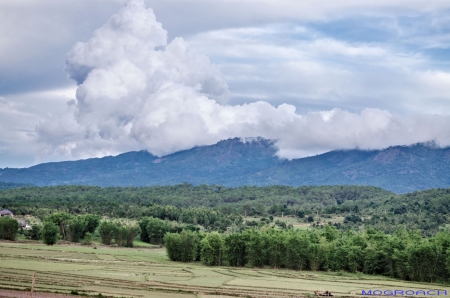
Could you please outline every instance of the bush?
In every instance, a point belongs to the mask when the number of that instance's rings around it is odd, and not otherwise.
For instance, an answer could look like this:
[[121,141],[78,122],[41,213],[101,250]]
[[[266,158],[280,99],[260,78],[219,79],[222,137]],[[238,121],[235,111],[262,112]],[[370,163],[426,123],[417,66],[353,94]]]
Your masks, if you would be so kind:
[[124,227],[126,232],[125,235],[125,246],[130,247],[134,246],[133,245],[133,242],[135,238],[140,232],[140,227],[138,226],[126,226]]
[[86,233],[87,223],[84,219],[84,218],[80,216],[81,217],[76,217],[68,221],[68,235],[69,235],[68,239],[69,239],[73,242],[80,242],[80,239],[82,239]]
[[362,220],[360,216],[353,214],[351,215],[349,215],[344,218],[344,223],[348,223],[350,222],[354,223],[361,222]]
[[189,262],[193,262],[197,257],[197,250],[199,243],[199,239],[198,234],[187,230],[183,230],[180,234],[174,233],[167,233],[164,237],[164,241],[169,258],[173,261]]
[[172,229],[171,224],[167,221],[162,220],[155,218],[149,218],[148,217],[146,226],[143,228],[146,230],[146,234],[148,238],[148,242],[154,244],[163,244],[163,240],[165,233],[169,232],[173,232]]
[[30,230],[28,234],[30,239],[33,240],[41,240],[41,227],[37,225],[33,225],[31,230]]
[[116,243],[118,246],[131,247],[133,246],[133,242],[136,236],[139,234],[140,230],[139,226],[135,226],[126,225],[122,226],[117,226],[115,234],[115,239]]
[[19,226],[18,222],[15,219],[8,216],[2,216],[4,217],[0,217],[0,238],[8,240],[15,241],[17,233]]
[[92,234],[89,232],[87,232],[84,237],[83,242],[83,244],[88,245],[90,245],[92,242]]
[[44,243],[48,245],[53,245],[57,242],[60,229],[52,222],[46,221],[48,222],[44,222],[44,224],[41,233],[43,240]]
[[112,240],[115,235],[117,237],[116,232],[117,234],[117,228],[116,224],[110,221],[102,221],[99,226],[98,231],[102,240],[102,243],[106,245],[111,245]]

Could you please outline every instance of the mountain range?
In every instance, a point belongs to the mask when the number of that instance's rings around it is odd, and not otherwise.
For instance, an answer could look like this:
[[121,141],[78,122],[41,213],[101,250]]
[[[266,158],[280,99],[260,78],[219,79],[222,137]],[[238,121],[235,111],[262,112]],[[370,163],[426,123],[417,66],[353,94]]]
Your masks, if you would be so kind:
[[167,185],[179,184],[185,182],[196,185],[203,184],[214,184],[235,187],[243,185],[289,185],[293,186],[310,185],[370,185],[401,193],[432,188],[443,188],[450,187],[450,148],[441,148],[428,144],[418,144],[410,146],[397,146],[379,150],[338,150],[310,157],[289,160],[276,157],[277,149],[272,141],[260,138],[245,142],[235,138],[218,142],[213,145],[196,147],[161,157],[154,156],[146,151],[129,152],[118,155],[74,161],[43,163],[28,168],[16,169],[10,168],[0,169],[0,182],[31,184],[39,186],[65,185],[126,186]]

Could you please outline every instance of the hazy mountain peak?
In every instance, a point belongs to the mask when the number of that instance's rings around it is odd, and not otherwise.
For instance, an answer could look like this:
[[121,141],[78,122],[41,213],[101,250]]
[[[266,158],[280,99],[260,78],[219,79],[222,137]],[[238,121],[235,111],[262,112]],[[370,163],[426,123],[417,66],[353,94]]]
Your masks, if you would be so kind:
[[221,141],[213,145],[199,146],[160,157],[155,156],[144,150],[124,153],[119,155],[75,161],[47,163],[24,169],[0,169],[0,181],[41,185],[80,184],[104,186],[126,186],[167,185],[188,182],[194,184],[220,184],[226,186],[283,184],[296,186],[305,185],[334,185],[338,184],[371,185],[398,192],[405,192],[429,188],[450,186],[450,149],[424,144],[390,147],[383,150],[338,150],[311,157],[289,160],[281,160],[276,155],[277,148],[273,145],[275,141],[259,138],[233,138]]

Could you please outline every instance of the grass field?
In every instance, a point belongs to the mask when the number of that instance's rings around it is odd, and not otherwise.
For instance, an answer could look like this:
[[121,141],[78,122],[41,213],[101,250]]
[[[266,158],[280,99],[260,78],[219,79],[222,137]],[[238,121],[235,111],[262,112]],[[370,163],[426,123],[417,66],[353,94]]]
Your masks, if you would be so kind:
[[[309,223],[305,222],[306,218],[306,217],[302,219],[292,216],[286,216],[282,217],[276,216],[273,218],[273,222],[268,225],[271,226],[276,226],[274,221],[282,221],[286,223],[286,225],[293,225],[294,229],[296,229],[307,230],[311,228],[312,223]],[[344,217],[338,217],[336,216],[331,218],[317,217],[316,215],[314,223],[318,222],[322,225],[331,222],[332,224],[337,223],[343,223],[344,219]],[[246,221],[254,221],[259,222],[261,218],[262,217],[244,217],[245,222]]]
[[77,245],[64,245],[46,246],[39,243],[24,243],[0,242],[0,288],[5,289],[29,290],[32,274],[36,272],[35,291],[97,295],[124,297],[201,297],[205,298],[222,297],[303,297],[311,295],[314,290],[329,290],[336,296],[360,296],[361,290],[390,289],[440,289],[450,291],[450,288],[429,284],[410,283],[382,277],[359,274],[315,272],[274,269],[219,267],[207,267],[198,263],[178,263],[169,261],[163,248],[152,246],[133,248],[123,248],[100,246],[92,247]]

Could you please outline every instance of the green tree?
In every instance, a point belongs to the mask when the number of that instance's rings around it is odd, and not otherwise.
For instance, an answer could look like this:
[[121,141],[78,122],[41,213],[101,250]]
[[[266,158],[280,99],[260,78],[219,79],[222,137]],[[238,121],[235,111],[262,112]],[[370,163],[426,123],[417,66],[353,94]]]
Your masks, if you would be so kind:
[[323,253],[322,246],[318,243],[311,243],[308,247],[308,257],[310,266],[310,270],[314,271],[318,271],[320,268],[321,263],[323,258]]
[[85,232],[86,234],[87,223],[83,217],[79,216],[78,217],[74,217],[68,221],[67,236],[67,238],[71,240],[73,242],[78,242],[81,240],[80,239],[84,238]]
[[246,244],[247,240],[246,234],[237,233],[233,233],[226,236],[224,242],[224,254],[225,258],[231,266],[236,266],[240,267],[244,266],[247,262],[247,251]]
[[251,267],[262,267],[265,265],[267,244],[264,235],[259,231],[251,230],[246,233],[248,240],[246,245],[247,249],[247,255],[249,263]]
[[286,244],[285,267],[296,270],[302,270],[306,269],[308,257],[308,250],[309,240],[307,236],[303,233],[290,233],[286,239]]
[[32,225],[32,229],[29,232],[29,238],[32,240],[41,240],[41,227],[37,225]]
[[114,238],[117,245],[120,246],[126,246],[127,232],[127,231],[126,227],[121,225],[117,225],[115,229],[113,238]]
[[15,219],[8,216],[2,216],[4,217],[0,217],[0,238],[8,240],[15,241],[17,233],[19,226],[18,222]]
[[51,214],[46,217],[45,217],[44,221],[52,222],[53,223],[57,226],[58,226],[60,230],[60,234],[63,240],[68,240],[68,232],[69,222],[73,217],[72,215],[64,212],[57,212]]
[[90,245],[92,242],[92,234],[89,232],[87,232],[84,237],[83,244],[86,245]]
[[180,234],[176,233],[166,233],[164,237],[164,240],[166,251],[170,260],[175,261],[181,261],[182,259],[181,252],[183,248],[182,245],[182,240]]
[[123,227],[125,231],[125,239],[124,243],[126,247],[131,247],[133,246],[133,242],[135,238],[139,233],[140,231],[140,227],[138,226],[132,225],[128,225]]
[[182,249],[181,260],[183,262],[194,262],[197,256],[197,249],[199,245],[199,239],[197,235],[197,233],[191,231],[183,230],[180,234],[182,242],[183,250]]
[[189,262],[194,262],[196,259],[198,254],[199,238],[195,232],[184,230],[180,233],[167,233],[164,237],[164,241],[167,253],[169,257],[172,261]]
[[83,220],[85,223],[85,230],[83,234],[83,238],[84,236],[84,234],[88,232],[92,234],[94,233],[96,229],[99,225],[101,218],[101,216],[100,215],[90,214],[83,214],[85,215],[80,215],[79,218]]
[[52,222],[48,221],[45,221],[43,225],[41,233],[42,237],[44,243],[48,245],[53,245],[57,242],[58,238],[59,230],[60,232],[59,227]]
[[167,232],[171,231],[171,224],[167,221],[162,220],[155,218],[147,218],[146,221],[146,225],[144,228],[146,231],[146,237],[148,238],[148,242],[154,244],[163,244],[163,240],[164,236]]
[[269,264],[275,268],[280,268],[285,263],[286,249],[286,241],[285,232],[281,231],[277,231],[273,230],[270,234],[266,234],[267,238],[267,256]]
[[116,224],[110,221],[102,221],[98,227],[98,231],[102,240],[102,243],[106,245],[111,245],[112,240],[114,236],[116,236],[117,227]]
[[340,234],[336,227],[335,226],[325,225],[323,231],[322,229],[322,234],[327,240],[328,241],[332,241],[336,240],[339,236]]
[[223,246],[223,240],[221,235],[217,233],[208,233],[204,239],[200,242],[201,250],[201,259],[204,264],[211,266],[219,266],[222,264]]
[[140,237],[141,241],[145,242],[150,243],[150,239],[147,230],[147,225],[149,224],[150,218],[151,217],[143,217],[138,223],[139,226],[141,230]]

